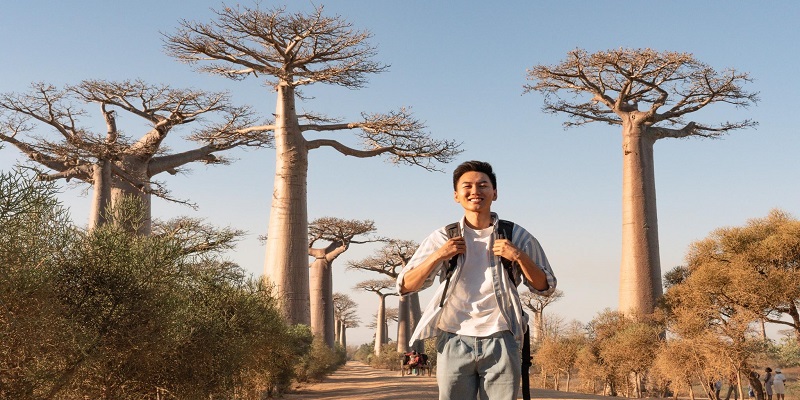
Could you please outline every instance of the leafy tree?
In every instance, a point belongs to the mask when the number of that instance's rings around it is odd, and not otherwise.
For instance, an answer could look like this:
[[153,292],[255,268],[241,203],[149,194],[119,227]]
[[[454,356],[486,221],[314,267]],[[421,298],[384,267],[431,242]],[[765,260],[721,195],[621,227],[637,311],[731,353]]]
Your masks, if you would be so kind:
[[[418,246],[416,242],[407,240],[389,239],[387,243],[372,255],[361,260],[348,262],[348,269],[355,269],[380,273],[396,280],[400,272],[412,257]],[[421,309],[418,292],[400,297],[398,308],[397,345],[397,351],[404,353],[409,351],[409,339],[421,316]],[[423,343],[415,343],[415,350],[423,352]]]
[[[376,230],[373,220],[347,220],[331,217],[324,217],[312,221],[309,225],[309,244],[308,255],[314,258],[310,266],[310,290],[311,324],[312,333],[323,340],[330,348],[334,348],[335,337],[332,271],[332,262],[348,249],[351,244],[362,244],[383,240],[372,235]],[[328,243],[323,247],[313,247],[319,242]],[[356,240],[363,235],[364,239]]]
[[585,337],[578,335],[561,335],[559,336],[547,337],[543,338],[534,356],[534,360],[542,369],[542,371],[551,371],[555,374],[554,381],[554,386],[555,390],[560,390],[560,374],[565,374],[567,378],[566,387],[566,391],[570,391],[571,375],[576,365],[579,352],[585,343]]
[[[116,82],[100,80],[85,80],[76,85],[68,85],[61,89],[47,83],[34,83],[28,93],[8,93],[0,95],[0,108],[8,111],[0,121],[0,140],[12,144],[32,161],[54,172],[38,175],[43,180],[76,180],[90,184],[93,190],[89,227],[94,228],[109,221],[108,210],[125,196],[135,196],[143,204],[146,218],[137,229],[144,234],[150,233],[150,195],[186,204],[190,203],[172,197],[163,184],[151,178],[162,173],[176,174],[188,163],[224,164],[228,162],[217,153],[241,146],[261,146],[272,141],[267,128],[250,127],[253,123],[252,112],[246,107],[234,107],[226,94],[172,88],[167,85],[151,85],[140,80]],[[164,143],[168,135],[177,127],[194,126],[197,130],[184,138],[199,146],[181,152],[169,153]],[[89,114],[80,104],[96,104],[99,108],[98,119],[102,119],[107,132],[95,132],[81,125],[81,120]],[[138,139],[131,138],[117,125],[118,113],[135,116],[140,125],[132,124],[131,129],[143,132]],[[22,137],[38,127],[49,129],[61,139],[52,140],[43,135]]]
[[[242,6],[226,7],[216,11],[216,19],[207,23],[182,21],[176,33],[166,35],[166,50],[180,61],[200,65],[198,70],[239,80],[252,76],[266,78],[266,83],[277,92],[274,127],[276,155],[276,170],[266,249],[265,276],[276,284],[284,301],[284,312],[291,323],[310,323],[307,258],[307,176],[309,151],[321,148],[330,148],[344,155],[365,158],[386,155],[392,162],[416,165],[428,170],[435,169],[435,162],[449,162],[459,151],[457,142],[433,139],[423,131],[424,126],[404,108],[385,114],[363,114],[361,121],[343,122],[319,115],[296,113],[296,99],[301,96],[299,89],[306,85],[329,84],[355,89],[364,87],[368,75],[385,71],[388,67],[375,61],[376,49],[367,42],[372,37],[368,31],[356,31],[342,18],[324,16],[322,6],[310,13],[289,13],[281,8],[263,10],[257,6],[252,8]],[[308,138],[312,131],[319,133],[358,129],[363,148],[352,147],[336,138]]]
[[564,127],[579,126],[593,122],[622,126],[623,178],[623,205],[620,310],[626,314],[643,315],[651,313],[662,292],[658,235],[653,147],[658,139],[696,137],[715,138],[730,131],[755,126],[754,121],[726,122],[717,125],[685,121],[687,116],[716,103],[728,104],[738,107],[746,107],[757,102],[757,93],[746,92],[742,86],[751,80],[748,74],[729,69],[718,71],[694,58],[692,54],[645,49],[619,49],[589,53],[580,48],[568,53],[566,60],[554,66],[537,65],[528,70],[528,79],[535,82],[525,86],[525,92],[539,92],[544,94],[544,111],[548,113],[564,113],[569,118]]
[[379,298],[376,322],[375,356],[380,355],[382,348],[382,344],[386,342],[386,313],[385,298],[389,296],[395,296],[398,294],[393,290],[395,286],[395,281],[389,278],[379,280],[375,279],[360,282],[353,288],[357,290],[362,290],[375,293]]

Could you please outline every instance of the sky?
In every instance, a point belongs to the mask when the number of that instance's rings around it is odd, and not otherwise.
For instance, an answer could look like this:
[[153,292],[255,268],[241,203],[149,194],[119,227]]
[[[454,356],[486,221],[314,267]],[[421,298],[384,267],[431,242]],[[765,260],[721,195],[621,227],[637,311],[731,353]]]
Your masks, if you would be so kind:
[[[765,217],[775,207],[800,217],[800,170],[796,163],[800,141],[795,122],[800,80],[797,76],[800,2],[626,1],[464,1],[456,2],[355,0],[262,2],[261,8],[285,5],[289,12],[310,11],[315,4],[324,6],[327,15],[340,15],[360,30],[369,30],[378,53],[374,60],[390,65],[388,71],[370,77],[366,88],[354,90],[333,86],[316,86],[303,89],[308,99],[298,103],[298,109],[357,121],[362,112],[378,113],[409,106],[433,137],[461,141],[463,151],[452,164],[439,165],[444,172],[428,172],[418,167],[394,165],[382,158],[358,159],[325,148],[311,151],[308,175],[308,219],[328,217],[374,221],[381,236],[420,242],[433,230],[457,220],[463,213],[453,198],[451,171],[461,161],[476,159],[491,162],[498,176],[498,198],[492,210],[528,229],[542,244],[565,296],[545,310],[546,314],[587,323],[603,310],[617,308],[621,246],[622,128],[597,123],[564,130],[565,115],[542,113],[543,98],[538,93],[522,94],[528,67],[559,64],[572,49],[581,48],[591,52],[621,48],[643,48],[691,53],[699,60],[719,70],[730,68],[749,73],[753,79],[744,89],[759,93],[759,104],[744,110],[717,104],[689,119],[709,124],[750,119],[760,122],[757,128],[733,132],[720,139],[665,139],[655,144],[655,169],[662,273],[682,264],[689,245],[721,227],[744,225],[748,219]],[[83,1],[3,0],[0,16],[0,92],[26,92],[31,83],[76,84],[85,79],[141,79],[149,83],[216,91],[229,91],[235,104],[249,104],[265,118],[275,111],[275,93],[257,77],[238,82],[197,72],[164,53],[163,34],[176,31],[180,20],[209,22],[223,3],[215,0],[114,2],[89,0]],[[195,202],[197,209],[154,199],[153,216],[163,219],[186,216],[204,219],[207,223],[244,230],[249,234],[226,256],[257,278],[263,274],[264,246],[256,237],[266,234],[275,163],[274,149],[227,152],[236,162],[227,166],[194,165],[187,174],[163,178],[174,196]],[[355,283],[383,276],[344,269],[348,262],[369,257],[380,245],[354,245],[334,262],[334,291],[349,294],[358,304],[361,327],[348,329],[348,344],[371,342],[373,332],[367,328],[376,312],[377,295],[353,290]],[[79,226],[87,224],[90,199],[82,187],[64,186],[60,197]],[[0,171],[25,160],[14,147],[0,148]],[[166,143],[176,151],[186,146],[176,131]],[[102,119],[93,118],[84,123],[103,131]],[[435,289],[431,288],[421,294],[423,308]],[[397,307],[397,297],[388,297],[386,306]],[[334,137],[352,141],[352,135],[340,132]]]

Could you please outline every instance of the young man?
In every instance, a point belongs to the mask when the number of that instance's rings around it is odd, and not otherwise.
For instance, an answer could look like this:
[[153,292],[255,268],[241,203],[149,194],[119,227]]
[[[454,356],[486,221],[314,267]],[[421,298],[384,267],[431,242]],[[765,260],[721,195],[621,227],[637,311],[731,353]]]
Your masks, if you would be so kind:
[[[450,258],[458,255],[458,261],[448,284],[441,284],[419,322],[410,340],[411,345],[417,340],[437,336],[437,377],[440,399],[458,400],[473,399],[516,400],[521,378],[521,342],[528,324],[516,288],[522,280],[532,293],[548,295],[555,291],[556,281],[543,250],[536,239],[521,226],[514,224],[510,238],[500,238],[498,215],[491,211],[491,205],[497,198],[497,181],[490,164],[479,161],[468,161],[458,166],[453,173],[454,199],[464,208],[464,216],[458,224],[458,235],[449,238],[446,227],[438,229],[426,238],[397,278],[398,293],[405,295],[429,287],[438,274],[444,282]],[[501,257],[511,261],[510,274],[502,264]]]

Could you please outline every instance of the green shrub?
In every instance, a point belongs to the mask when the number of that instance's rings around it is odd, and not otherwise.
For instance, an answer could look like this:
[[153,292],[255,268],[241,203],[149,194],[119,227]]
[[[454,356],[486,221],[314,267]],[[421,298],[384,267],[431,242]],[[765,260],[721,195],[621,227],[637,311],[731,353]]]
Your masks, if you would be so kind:
[[314,339],[310,352],[301,358],[300,361],[295,368],[296,378],[299,382],[318,381],[336,370],[346,362],[346,352],[339,346],[332,349],[327,346],[322,339]]
[[[279,312],[276,296],[262,281],[249,279],[239,266],[223,261],[214,253],[192,253],[185,237],[165,235],[140,236],[110,224],[85,232],[74,227],[53,197],[54,186],[35,181],[34,177],[0,172],[0,305],[0,398],[41,399],[165,399],[220,398],[259,399],[286,391],[294,376],[294,368],[310,352],[312,335],[307,327],[287,327]],[[115,215],[140,216],[134,211]]]
[[385,369],[393,371],[399,370],[403,354],[397,351],[397,343],[382,344],[380,355],[373,355],[370,360],[370,365],[375,368]]

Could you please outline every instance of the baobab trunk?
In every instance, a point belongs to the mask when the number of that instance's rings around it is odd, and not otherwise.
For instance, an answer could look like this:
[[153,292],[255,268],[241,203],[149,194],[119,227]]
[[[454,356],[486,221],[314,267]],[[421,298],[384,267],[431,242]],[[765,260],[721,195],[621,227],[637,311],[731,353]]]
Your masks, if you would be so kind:
[[532,344],[540,344],[544,336],[543,316],[543,312],[540,310],[532,312],[532,329],[530,337]]
[[108,212],[111,204],[112,178],[112,166],[109,161],[101,160],[98,164],[94,165],[93,176],[93,195],[89,220],[89,231],[103,225],[109,221]]
[[411,302],[409,296],[403,296],[399,299],[398,310],[397,337],[397,352],[407,353],[409,350],[409,346],[408,341],[412,332],[411,309],[410,311]]
[[332,299],[333,299],[332,280],[332,268],[331,263],[324,258],[316,258],[310,267],[309,283],[310,293],[310,316],[311,330],[315,338],[322,338],[328,347],[333,348],[335,343],[334,310]]
[[[414,293],[409,295],[410,301],[411,325],[411,332],[416,329],[417,325],[421,318],[422,312],[418,293]],[[424,342],[418,339],[411,348],[419,353],[425,353]]]
[[[623,173],[622,246],[619,311],[626,315],[636,317],[651,313],[654,309],[656,299],[662,295],[660,261],[659,251],[653,149],[655,140],[649,137],[644,127],[631,121],[623,121]],[[631,114],[632,120],[636,114]]]
[[374,355],[380,355],[381,351],[381,347],[384,342],[384,339],[386,335],[385,326],[385,296],[379,294],[379,306],[377,314],[376,326],[376,330],[374,350]]
[[341,340],[342,328],[343,322],[340,320],[336,320],[335,323],[335,343],[341,345]]
[[278,87],[275,130],[276,168],[266,247],[264,274],[265,278],[275,285],[278,297],[281,301],[281,310],[288,323],[310,325],[310,315],[308,252],[307,185],[308,151],[305,140],[301,134],[296,115],[294,89],[282,82]]

